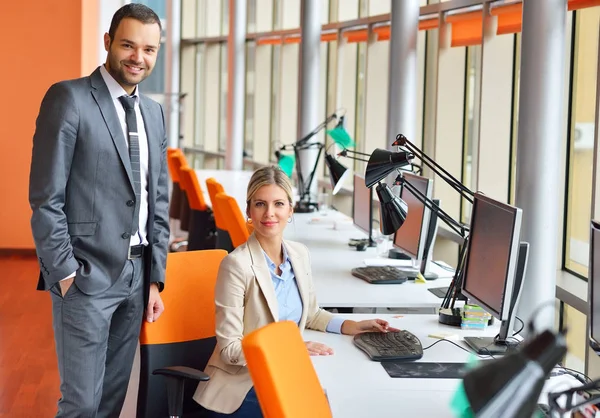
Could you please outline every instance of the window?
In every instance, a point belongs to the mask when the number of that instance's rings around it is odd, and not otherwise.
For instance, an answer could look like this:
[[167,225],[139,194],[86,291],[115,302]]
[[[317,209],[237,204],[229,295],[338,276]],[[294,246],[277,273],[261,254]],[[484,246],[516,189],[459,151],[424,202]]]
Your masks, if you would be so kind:
[[568,150],[568,164],[567,203],[564,264],[566,269],[587,277],[589,260],[589,227],[591,215],[593,149],[595,124],[599,21],[600,15],[600,7],[577,10],[575,16],[574,35],[573,40],[571,110]]

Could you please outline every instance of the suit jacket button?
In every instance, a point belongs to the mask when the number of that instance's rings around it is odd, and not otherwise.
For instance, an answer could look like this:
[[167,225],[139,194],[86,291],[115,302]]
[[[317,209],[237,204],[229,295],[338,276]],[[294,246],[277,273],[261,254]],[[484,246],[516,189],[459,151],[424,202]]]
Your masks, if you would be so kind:
[[126,203],[127,206],[130,207],[134,206],[135,204],[134,200],[128,200]]
[[121,235],[123,239],[128,239],[132,236],[129,233],[125,232]]
[[231,360],[232,364],[237,364],[238,360],[237,359],[233,359]]

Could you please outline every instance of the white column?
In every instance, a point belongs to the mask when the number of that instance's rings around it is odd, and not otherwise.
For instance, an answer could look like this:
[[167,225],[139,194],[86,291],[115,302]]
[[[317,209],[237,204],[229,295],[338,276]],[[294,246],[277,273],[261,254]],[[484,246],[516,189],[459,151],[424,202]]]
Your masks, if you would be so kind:
[[419,2],[415,0],[392,1],[391,10],[391,36],[390,40],[388,108],[386,144],[388,148],[392,149],[391,145],[394,141],[397,134],[402,133],[411,141],[415,142],[416,134],[417,78],[417,42],[419,15]]
[[228,52],[228,77],[227,112],[227,142],[225,162],[226,169],[233,170],[241,170],[243,166],[244,128],[245,94],[245,45],[247,18],[247,0],[229,0],[229,31],[227,48]]
[[[325,118],[318,115],[319,80],[320,70],[320,51],[321,21],[320,16],[321,2],[317,0],[302,0],[301,5],[301,39],[299,63],[300,63],[299,86],[298,92],[299,98],[298,133],[297,138],[302,138],[314,129]],[[300,151],[299,155],[301,172],[306,182],[315,165],[317,156],[317,148]],[[316,174],[310,189],[310,199],[313,203],[317,201],[318,180]],[[313,137],[309,142],[317,142],[317,138]]]
[[[527,324],[533,313],[544,304],[551,304],[555,299],[555,286],[558,267],[559,203],[562,198],[559,187],[563,125],[563,94],[567,0],[523,1],[523,13],[518,127],[516,205],[523,209],[521,240],[531,243],[526,276],[518,310],[519,317]],[[536,329],[554,328],[554,307],[550,305],[536,312]]]

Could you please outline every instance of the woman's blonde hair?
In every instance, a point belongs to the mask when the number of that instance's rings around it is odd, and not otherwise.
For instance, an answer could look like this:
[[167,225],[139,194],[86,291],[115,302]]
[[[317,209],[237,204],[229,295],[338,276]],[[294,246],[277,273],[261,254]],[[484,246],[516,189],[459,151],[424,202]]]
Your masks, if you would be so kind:
[[256,170],[253,174],[249,182],[247,189],[247,212],[248,212],[252,198],[261,187],[269,185],[277,185],[285,191],[291,207],[293,203],[292,185],[290,180],[284,172],[278,166],[266,166]]

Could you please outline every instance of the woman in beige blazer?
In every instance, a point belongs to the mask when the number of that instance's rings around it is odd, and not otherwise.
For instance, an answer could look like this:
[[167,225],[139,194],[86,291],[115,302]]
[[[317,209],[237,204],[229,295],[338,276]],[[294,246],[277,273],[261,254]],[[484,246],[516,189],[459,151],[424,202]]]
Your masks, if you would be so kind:
[[[216,307],[216,331],[217,345],[204,371],[210,376],[210,381],[200,383],[194,395],[196,401],[211,412],[213,417],[257,418],[262,416],[243,353],[241,343],[242,338],[249,333],[272,322],[283,320],[291,320],[297,323],[301,331],[305,328],[351,335],[368,331],[395,331],[386,321],[378,319],[357,322],[340,318],[318,307],[312,280],[309,253],[305,245],[283,239],[283,231],[292,218],[293,207],[291,183],[286,175],[277,167],[264,167],[254,173],[249,183],[247,191],[247,215],[254,228],[254,232],[245,244],[238,247],[223,260],[219,270],[215,291]],[[330,355],[334,352],[323,344],[315,342],[305,342],[310,355]]]

